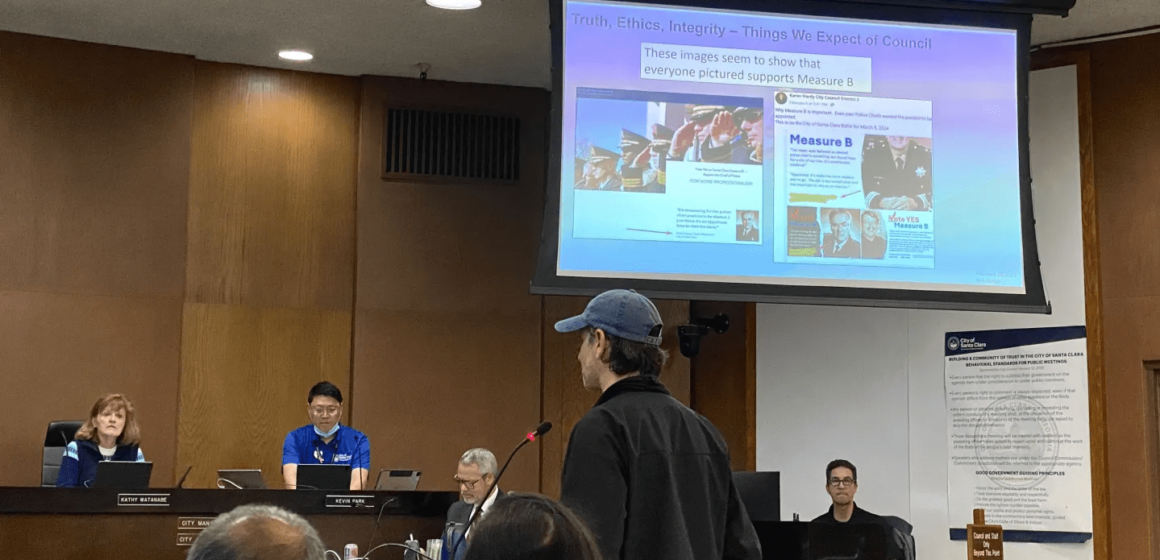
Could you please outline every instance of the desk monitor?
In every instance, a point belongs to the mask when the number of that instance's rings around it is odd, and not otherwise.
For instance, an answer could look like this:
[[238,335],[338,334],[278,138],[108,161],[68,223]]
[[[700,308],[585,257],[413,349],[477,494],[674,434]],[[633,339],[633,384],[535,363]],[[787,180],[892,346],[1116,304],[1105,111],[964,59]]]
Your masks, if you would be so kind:
[[297,470],[297,489],[337,490],[350,490],[351,478],[351,467],[347,465],[319,464],[299,464]]
[[228,489],[267,489],[261,473],[261,469],[218,469],[218,487]]
[[763,560],[806,560],[808,556],[808,528],[810,524],[806,522],[772,521],[753,520],[752,523],[759,539]]
[[779,472],[733,472],[734,483],[749,516],[752,521],[780,521],[780,493]]
[[379,474],[376,481],[375,490],[380,491],[412,491],[416,490],[421,475],[421,471],[413,470],[394,470],[382,469]]
[[808,527],[808,553],[807,560],[888,560],[889,541],[892,537],[885,526],[878,524],[840,523],[810,523]]
[[128,489],[148,489],[152,466],[152,462],[114,461],[100,461],[97,466],[96,476],[92,487],[97,488]]

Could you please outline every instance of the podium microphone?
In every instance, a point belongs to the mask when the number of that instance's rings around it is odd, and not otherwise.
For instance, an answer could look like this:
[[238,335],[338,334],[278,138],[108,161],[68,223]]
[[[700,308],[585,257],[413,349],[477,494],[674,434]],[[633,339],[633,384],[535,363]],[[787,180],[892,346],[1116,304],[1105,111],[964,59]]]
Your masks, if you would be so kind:
[[[493,484],[493,489],[498,488],[498,483],[511,461],[519,450],[528,443],[533,442],[539,437],[545,434],[551,430],[552,426],[552,422],[544,421],[535,430],[527,434],[511,453],[497,475]],[[479,517],[482,511],[483,502],[481,502],[465,526],[462,533],[465,539],[469,530],[473,524]],[[485,501],[488,496],[484,496]]]

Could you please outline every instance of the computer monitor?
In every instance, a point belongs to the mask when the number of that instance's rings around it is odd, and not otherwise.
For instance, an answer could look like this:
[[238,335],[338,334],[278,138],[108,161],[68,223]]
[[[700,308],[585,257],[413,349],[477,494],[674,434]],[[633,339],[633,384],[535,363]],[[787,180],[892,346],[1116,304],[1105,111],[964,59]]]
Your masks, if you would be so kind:
[[805,560],[808,556],[808,522],[790,522],[753,520],[752,523],[759,539],[763,560]]
[[131,489],[148,489],[152,466],[152,462],[114,461],[100,461],[97,466],[96,476],[92,486],[94,488]]
[[218,469],[218,487],[228,489],[265,489],[266,487],[260,469]]
[[413,470],[396,470],[382,469],[379,473],[374,490],[383,491],[413,491],[416,489],[420,479],[421,471]]
[[350,489],[351,473],[351,467],[347,465],[319,464],[299,464],[297,470],[297,489],[340,490],[346,490]]
[[777,521],[781,519],[780,512],[780,472],[733,472],[734,484],[744,504],[750,519],[754,521]]
[[886,526],[879,524],[845,523],[810,523],[808,527],[808,560],[887,560],[890,539],[892,538]]

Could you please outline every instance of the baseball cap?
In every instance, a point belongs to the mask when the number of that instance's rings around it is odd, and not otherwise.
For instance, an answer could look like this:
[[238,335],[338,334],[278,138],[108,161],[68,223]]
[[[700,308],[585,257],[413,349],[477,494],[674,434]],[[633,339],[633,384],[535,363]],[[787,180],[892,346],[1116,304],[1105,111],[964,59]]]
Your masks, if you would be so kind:
[[574,332],[589,327],[601,329],[610,335],[627,340],[659,346],[661,342],[662,320],[656,306],[646,297],[632,290],[617,289],[604,292],[591,300],[581,315],[562,320],[555,324],[555,330],[562,333]]

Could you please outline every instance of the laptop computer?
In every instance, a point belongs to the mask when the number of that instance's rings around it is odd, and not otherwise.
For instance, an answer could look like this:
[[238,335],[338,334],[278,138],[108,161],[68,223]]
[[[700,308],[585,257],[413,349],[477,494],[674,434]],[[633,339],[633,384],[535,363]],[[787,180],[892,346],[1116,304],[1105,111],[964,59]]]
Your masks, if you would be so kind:
[[152,462],[114,461],[102,461],[97,464],[96,476],[92,486],[94,488],[129,489],[148,489],[152,466]]
[[321,464],[299,464],[297,470],[297,489],[340,490],[349,490],[351,481],[351,467],[347,465]]
[[379,472],[375,487],[376,491],[413,491],[416,489],[420,479],[421,471],[413,470],[395,470],[383,469]]
[[266,487],[261,473],[261,469],[218,469],[218,487],[229,489],[265,489]]

